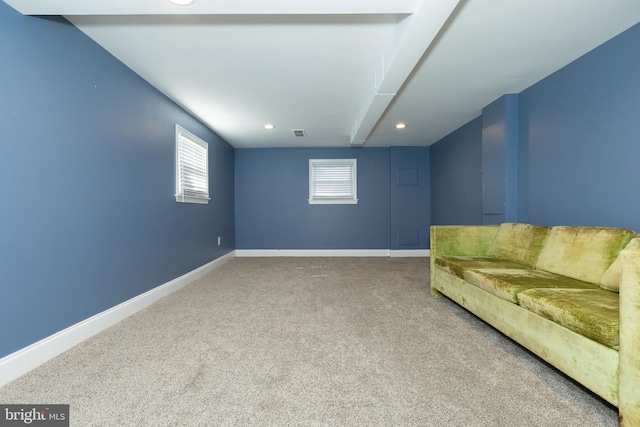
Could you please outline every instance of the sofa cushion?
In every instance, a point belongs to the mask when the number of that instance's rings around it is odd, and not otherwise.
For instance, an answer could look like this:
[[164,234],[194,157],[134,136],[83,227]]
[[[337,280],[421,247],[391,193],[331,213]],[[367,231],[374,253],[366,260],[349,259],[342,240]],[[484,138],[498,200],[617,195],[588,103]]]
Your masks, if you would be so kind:
[[[602,277],[600,281],[600,285],[603,289],[615,292],[619,292],[620,281],[621,277],[622,269],[622,262],[620,257],[617,257],[611,265],[605,272]],[[628,249],[633,250],[640,251],[640,238],[636,237],[627,244],[624,249]]]
[[517,300],[521,306],[567,328],[613,349],[619,349],[619,294],[600,289],[531,289],[520,293]]
[[536,264],[536,268],[591,283],[599,283],[602,276],[606,270],[613,262],[622,248],[636,235],[634,231],[618,228],[567,226],[556,226],[551,229],[544,244]]
[[517,303],[517,295],[524,290],[535,288],[567,288],[600,289],[598,286],[584,282],[539,270],[521,269],[480,269],[476,270],[467,270],[464,274],[464,279],[470,283],[505,300]]
[[499,226],[497,233],[486,255],[512,261],[532,267],[535,265],[550,228],[545,226],[516,223],[504,223]]
[[464,280],[464,271],[482,268],[486,268],[499,269],[503,268],[507,269],[528,269],[525,265],[519,264],[511,261],[503,260],[491,257],[481,256],[443,256],[436,258],[435,265],[456,276]]

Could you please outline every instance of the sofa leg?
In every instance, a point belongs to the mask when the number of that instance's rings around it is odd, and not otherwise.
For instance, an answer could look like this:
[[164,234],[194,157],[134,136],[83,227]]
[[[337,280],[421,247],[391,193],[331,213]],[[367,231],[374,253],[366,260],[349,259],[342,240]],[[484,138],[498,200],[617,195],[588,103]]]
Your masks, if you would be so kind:
[[443,294],[439,292],[439,291],[432,287],[430,289],[431,296],[435,298],[439,298],[443,297]]

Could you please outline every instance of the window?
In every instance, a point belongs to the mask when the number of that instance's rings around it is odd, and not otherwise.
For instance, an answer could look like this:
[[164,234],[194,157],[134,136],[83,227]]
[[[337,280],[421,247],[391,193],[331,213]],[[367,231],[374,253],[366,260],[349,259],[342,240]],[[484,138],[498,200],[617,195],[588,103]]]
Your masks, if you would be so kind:
[[207,204],[209,200],[208,171],[208,144],[199,138],[178,125],[176,125],[176,201],[183,203],[194,203]]
[[358,202],[357,195],[357,159],[309,159],[309,204],[355,204]]

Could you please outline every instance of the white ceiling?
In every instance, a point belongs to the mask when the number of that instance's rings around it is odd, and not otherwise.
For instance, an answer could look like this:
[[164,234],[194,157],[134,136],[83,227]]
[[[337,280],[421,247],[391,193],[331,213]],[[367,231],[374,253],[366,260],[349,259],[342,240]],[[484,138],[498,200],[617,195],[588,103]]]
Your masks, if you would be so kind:
[[[481,109],[505,93],[517,93],[640,21],[640,0],[211,0],[196,0],[192,6],[175,6],[163,0],[3,0],[25,15],[62,15],[174,101],[192,113],[235,147],[321,147],[429,145],[481,114]],[[295,137],[291,129],[306,129],[306,138]],[[400,121],[408,123],[404,131],[393,128]],[[262,126],[271,122],[277,127],[267,132]]]

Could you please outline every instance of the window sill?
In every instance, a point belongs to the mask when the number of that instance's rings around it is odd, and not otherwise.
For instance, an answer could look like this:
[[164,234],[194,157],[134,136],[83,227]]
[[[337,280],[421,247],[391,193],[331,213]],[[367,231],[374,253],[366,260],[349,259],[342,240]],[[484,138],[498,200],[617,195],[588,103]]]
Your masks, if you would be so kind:
[[358,203],[358,199],[309,199],[308,201],[310,205],[321,204],[356,204]]
[[180,196],[176,195],[176,202],[181,203],[205,204],[208,204],[210,198],[203,198],[184,196]]

